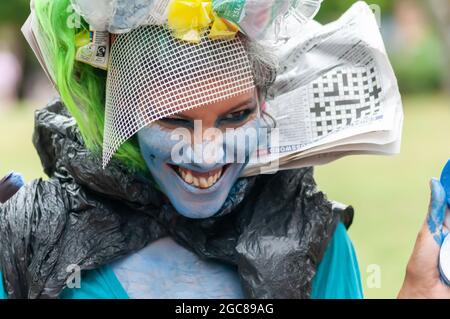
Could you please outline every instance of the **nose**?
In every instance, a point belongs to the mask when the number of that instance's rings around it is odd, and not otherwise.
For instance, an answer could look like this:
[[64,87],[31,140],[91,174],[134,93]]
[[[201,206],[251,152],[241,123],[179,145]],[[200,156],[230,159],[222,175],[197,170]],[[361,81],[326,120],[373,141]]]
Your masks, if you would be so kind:
[[[205,172],[219,168],[224,165],[225,153],[222,133],[219,129],[211,128],[207,128],[205,131],[201,130],[201,126],[196,126],[194,132],[189,132],[190,138],[186,138],[186,131],[184,134],[183,143],[180,150],[177,145],[177,151],[173,153],[177,156],[172,158],[173,164],[182,166],[188,169]],[[179,141],[179,136],[175,139]]]
[[216,138],[221,132],[219,128],[217,128],[216,123],[213,119],[209,119],[205,120],[204,119],[194,120],[194,127],[192,132],[191,130],[191,143],[194,144],[203,143],[205,139],[206,140],[212,140]]
[[215,139],[211,140],[205,139],[200,143],[194,144],[191,148],[191,161],[192,165],[196,170],[205,171],[209,171],[217,168],[224,164],[224,147],[222,141]]

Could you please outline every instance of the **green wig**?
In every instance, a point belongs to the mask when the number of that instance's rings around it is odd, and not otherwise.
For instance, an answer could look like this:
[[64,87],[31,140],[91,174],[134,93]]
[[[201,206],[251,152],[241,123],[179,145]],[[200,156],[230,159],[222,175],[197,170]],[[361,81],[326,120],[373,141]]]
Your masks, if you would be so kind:
[[[51,66],[54,80],[61,97],[62,101],[70,113],[75,119],[85,144],[87,148],[95,154],[101,154],[103,139],[106,72],[75,60],[77,48],[75,38],[80,32],[88,31],[89,27],[80,17],[80,24],[75,27],[73,21],[74,13],[70,0],[34,0],[34,7],[38,20],[43,43],[46,50],[48,62]],[[114,158],[133,170],[148,173],[148,169],[141,155],[136,138],[132,138],[127,142],[115,153]]]

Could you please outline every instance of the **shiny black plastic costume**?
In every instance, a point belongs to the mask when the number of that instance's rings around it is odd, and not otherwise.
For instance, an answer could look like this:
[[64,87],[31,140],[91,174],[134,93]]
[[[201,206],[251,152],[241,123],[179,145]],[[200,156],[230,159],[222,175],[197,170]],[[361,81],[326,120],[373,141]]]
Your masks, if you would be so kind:
[[112,162],[105,171],[101,167],[101,156],[94,155],[85,148],[75,123],[60,102],[56,102],[36,113],[36,126],[33,140],[49,179],[32,181],[0,207],[0,243],[1,269],[9,298],[58,298],[70,273],[65,270],[70,264],[77,264],[84,270],[97,268],[138,250],[160,237],[171,236],[180,244],[193,251],[203,258],[209,258],[237,265],[247,298],[306,298],[310,296],[311,282],[328,243],[339,220],[350,226],[354,209],[327,200],[323,193],[316,190],[312,168],[280,172],[273,175],[263,175],[238,180],[219,213],[212,218],[201,220],[189,220],[176,213],[168,200],[145,178],[130,171],[118,162]]

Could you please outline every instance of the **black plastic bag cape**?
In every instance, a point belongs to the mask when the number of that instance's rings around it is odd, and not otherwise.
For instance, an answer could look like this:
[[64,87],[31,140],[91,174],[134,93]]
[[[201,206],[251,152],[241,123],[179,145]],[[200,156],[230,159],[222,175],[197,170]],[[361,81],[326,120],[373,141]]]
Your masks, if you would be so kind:
[[0,258],[5,290],[10,298],[57,298],[64,288],[69,274],[67,267],[76,263],[82,270],[95,269],[140,249],[161,237],[172,236],[177,242],[200,256],[236,265],[247,298],[309,298],[311,289],[311,283],[319,263],[338,222],[342,221],[349,227],[353,216],[353,208],[328,201],[322,192],[316,190],[312,168],[280,172],[276,174],[239,179],[217,216],[202,220],[191,220],[178,215],[165,196],[153,187],[149,181],[132,172],[117,162],[112,162],[105,171],[101,167],[101,157],[93,154],[85,148],[75,122],[60,102],[56,101],[37,113],[33,140],[49,180],[36,180],[23,187],[0,208]]

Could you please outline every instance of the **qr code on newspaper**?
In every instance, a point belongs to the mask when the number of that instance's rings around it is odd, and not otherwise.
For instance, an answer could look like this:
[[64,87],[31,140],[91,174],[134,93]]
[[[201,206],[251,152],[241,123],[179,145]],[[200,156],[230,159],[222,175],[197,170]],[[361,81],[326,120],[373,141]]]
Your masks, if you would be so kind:
[[314,138],[319,138],[327,135],[332,132],[362,121],[365,119],[371,120],[380,116],[382,113],[380,98],[382,91],[378,76],[374,66],[369,67],[353,68],[344,68],[331,71],[312,83],[309,91],[313,102],[310,111],[312,133]]

